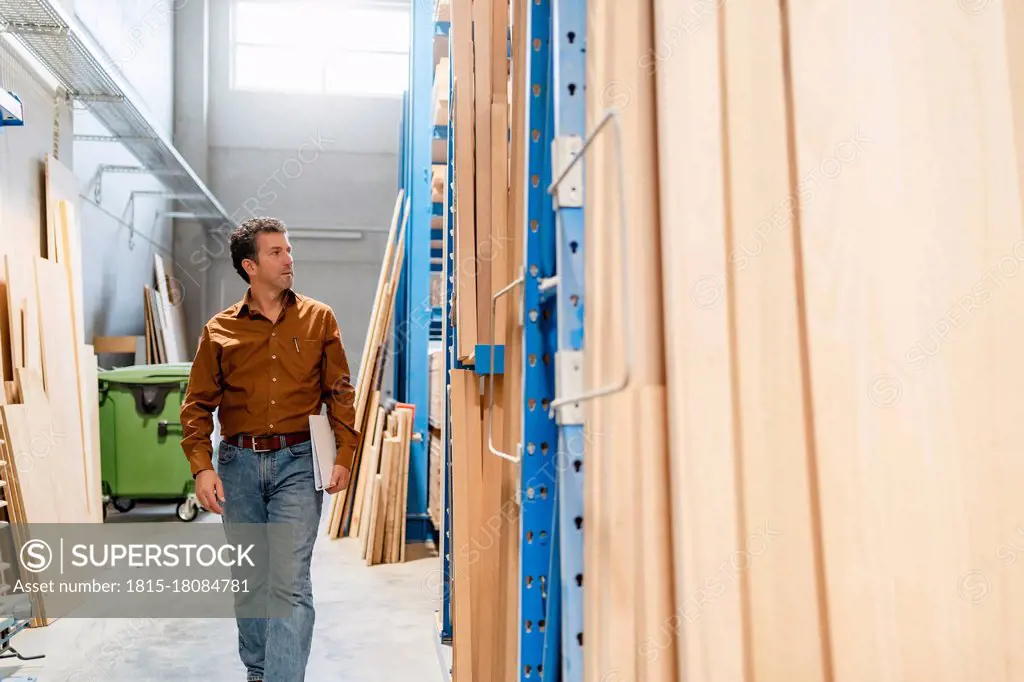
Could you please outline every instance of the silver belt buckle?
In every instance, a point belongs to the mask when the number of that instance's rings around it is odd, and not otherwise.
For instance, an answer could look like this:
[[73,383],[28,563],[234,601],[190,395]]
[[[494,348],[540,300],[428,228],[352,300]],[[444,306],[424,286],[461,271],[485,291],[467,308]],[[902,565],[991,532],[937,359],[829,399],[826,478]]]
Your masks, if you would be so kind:
[[258,449],[255,447],[256,443],[255,444],[255,439],[254,437],[252,438],[253,442],[253,452],[256,453],[269,452],[273,449],[272,448],[262,449]]

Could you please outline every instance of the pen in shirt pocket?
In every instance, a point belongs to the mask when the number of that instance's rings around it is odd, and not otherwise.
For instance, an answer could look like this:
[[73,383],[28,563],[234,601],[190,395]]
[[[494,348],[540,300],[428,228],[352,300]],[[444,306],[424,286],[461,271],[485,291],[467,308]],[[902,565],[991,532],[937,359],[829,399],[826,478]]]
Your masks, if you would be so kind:
[[297,337],[293,337],[293,340],[297,354],[299,351],[300,353],[299,348],[297,341]]

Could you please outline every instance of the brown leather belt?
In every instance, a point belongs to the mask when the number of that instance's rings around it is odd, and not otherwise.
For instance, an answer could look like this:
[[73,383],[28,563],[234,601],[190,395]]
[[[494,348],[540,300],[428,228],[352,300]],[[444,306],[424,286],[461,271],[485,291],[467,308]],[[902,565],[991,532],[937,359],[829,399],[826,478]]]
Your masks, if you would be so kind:
[[230,444],[243,449],[251,449],[257,452],[264,452],[282,449],[311,440],[310,431],[267,436],[253,436],[246,434],[240,434],[224,439]]

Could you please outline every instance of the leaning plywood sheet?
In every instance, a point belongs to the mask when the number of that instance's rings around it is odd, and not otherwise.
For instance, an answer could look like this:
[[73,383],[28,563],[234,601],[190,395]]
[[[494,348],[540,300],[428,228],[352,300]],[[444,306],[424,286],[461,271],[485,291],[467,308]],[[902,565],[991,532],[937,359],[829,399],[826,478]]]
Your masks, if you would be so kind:
[[164,326],[165,320],[161,312],[163,306],[159,292],[155,289],[145,286],[144,290],[148,298],[149,317],[152,330],[152,338],[155,363],[166,363],[171,362],[168,347],[168,331]]
[[2,381],[14,381],[14,368],[12,334],[12,324],[9,313],[9,302],[8,289],[5,272],[3,281],[0,281],[0,368],[2,368]]
[[448,180],[454,183],[454,198],[455,210],[454,223],[456,247],[454,269],[456,320],[459,328],[457,355],[464,361],[474,357],[477,327],[477,293],[475,276],[476,244],[475,136],[474,126],[473,7],[471,0],[452,0],[452,20],[450,34],[453,58],[453,108],[456,123],[454,145],[456,177]]
[[453,521],[451,553],[452,571],[452,601],[453,617],[459,635],[454,642],[453,679],[464,682],[490,678],[478,676],[476,670],[478,656],[476,640],[479,623],[477,616],[479,596],[475,575],[479,570],[479,562],[469,561],[472,538],[479,525],[476,501],[479,494],[480,469],[479,402],[475,374],[466,370],[451,370],[452,473],[452,517]]
[[42,367],[37,296],[33,262],[27,259],[13,257],[9,253],[5,257],[5,271],[6,277],[12,360],[14,368],[27,368],[42,372]]
[[55,158],[51,154],[47,154],[45,159],[46,231],[47,256],[50,260],[59,261],[62,248],[62,232],[60,212],[60,203],[65,202],[69,204],[73,213],[77,212],[80,191],[78,180],[73,171]]
[[[528,137],[525,133],[525,112],[527,81],[523,61],[529,53],[529,34],[526,30],[526,12],[530,6],[526,1],[518,0],[512,4],[512,69],[510,121],[509,174],[504,244],[507,244],[504,275],[509,282],[518,277],[524,221],[523,202],[525,187],[522,170]],[[500,565],[505,577],[500,592],[504,601],[501,610],[505,617],[503,655],[499,663],[503,672],[494,682],[514,682],[519,679],[518,664],[520,578],[518,564],[520,549],[519,519],[520,515],[519,496],[520,464],[504,460],[503,465],[502,493],[503,527],[500,535],[501,551]],[[497,337],[505,339],[505,372],[502,378],[501,391],[494,398],[502,404],[502,425],[495,430],[501,435],[502,451],[509,452],[517,445],[524,400],[521,392],[522,328],[519,322],[521,291],[519,287],[499,312],[499,323],[505,330]]]
[[[99,451],[93,451],[90,409],[96,401],[97,371],[96,359],[91,346],[85,346],[82,342],[84,335],[84,310],[80,227],[77,218],[76,204],[61,198],[57,203],[56,261],[65,274],[71,310],[72,328],[72,338],[74,342],[75,374],[79,379],[80,389],[79,401],[81,433],[85,463],[88,507],[91,521],[102,522],[101,487],[98,463]],[[88,357],[82,355],[83,351],[88,352]],[[94,416],[98,421],[98,413]]]
[[378,408],[378,414],[372,441],[365,449],[365,461],[360,474],[365,476],[365,488],[362,499],[355,501],[362,506],[359,533],[365,554],[370,534],[369,529],[375,507],[375,497],[376,491],[374,481],[379,469],[383,448],[384,428],[386,417],[386,411],[382,408]]
[[151,299],[149,287],[145,285],[144,289],[143,310],[144,317],[146,361],[147,364],[154,364],[156,360],[156,353],[155,334],[151,312],[151,308],[150,301]]
[[[60,520],[53,513],[52,491],[46,493],[45,484],[52,480],[48,475],[48,470],[54,463],[54,459],[46,460],[51,454],[51,449],[56,447],[56,438],[49,428],[39,428],[45,420],[46,410],[38,409],[36,414],[30,414],[32,408],[26,405],[8,405],[0,408],[0,422],[2,426],[2,464],[0,468],[5,486],[8,519],[12,524],[12,537],[18,549],[31,539],[30,535],[31,523],[56,523]],[[43,597],[38,592],[31,595],[35,617],[31,624],[35,627],[45,626],[52,621],[46,618]],[[27,572],[23,573],[24,580],[33,580],[34,574]],[[26,512],[26,501],[31,515]]]
[[163,258],[158,254],[154,254],[156,289],[159,295],[159,306],[158,315],[163,327],[163,337],[167,352],[167,361],[172,363],[189,361],[187,350],[188,346],[184,328],[184,320],[181,307],[181,286],[176,280],[168,275]]
[[[722,573],[722,565],[743,548],[737,478],[729,306],[725,288],[729,282],[721,268],[727,251],[724,177],[720,80],[720,28],[717,13],[705,15],[699,30],[679,41],[675,57],[660,64],[657,70],[659,169],[663,189],[659,198],[662,225],[661,238],[665,300],[667,379],[675,601],[680,626],[669,633],[679,648],[678,679],[696,682],[755,682],[745,673],[744,624],[741,585]],[[685,0],[657,0],[657,34],[662,35],[691,10]],[[700,602],[708,581],[714,580],[711,604]]]
[[[730,283],[733,323],[739,464],[742,504],[740,557],[734,563],[744,569],[747,583],[746,646],[756,682],[823,682],[829,678],[827,640],[815,492],[810,475],[815,466],[806,429],[809,417],[802,360],[794,244],[797,189],[791,182],[781,6],[745,1],[726,5],[721,15],[727,49],[721,66],[727,104],[725,127],[728,204],[728,275],[717,280]],[[666,114],[673,118],[680,107],[697,105],[688,91],[682,98],[664,102]],[[662,186],[678,186],[675,179]]]
[[98,359],[91,345],[81,345],[79,355],[80,386],[83,427],[83,448],[86,466],[86,486],[89,515],[89,520],[94,523],[103,523],[101,455],[100,446],[99,411]]
[[377,335],[378,321],[383,312],[387,295],[386,289],[392,266],[395,246],[398,236],[404,196],[404,190],[399,190],[395,203],[387,241],[378,279],[375,298],[361,356],[357,386],[356,423],[362,425],[367,403],[372,393],[372,378],[376,347],[381,341]]
[[11,460],[18,479],[20,498],[26,523],[39,524],[64,522],[66,515],[62,514],[62,495],[72,493],[65,485],[61,470],[65,468],[65,434],[54,426],[45,396],[37,397],[41,385],[37,373],[27,370],[20,370],[20,379],[26,387],[26,395],[33,397],[23,405],[7,405],[2,407],[11,451]]
[[[594,680],[615,670],[637,671],[638,679],[665,682],[675,679],[675,640],[662,630],[673,617],[669,517],[661,512],[668,506],[668,457],[664,406],[656,402],[663,397],[665,379],[661,265],[658,260],[660,229],[654,82],[638,66],[638,56],[652,52],[652,9],[650,0],[627,3],[606,3],[593,23],[595,43],[588,38],[587,55],[601,75],[588,93],[597,113],[610,103],[607,83],[634,83],[628,105],[619,111],[619,125],[602,133],[594,143],[586,173],[595,175],[586,196],[596,199],[596,205],[585,213],[587,247],[595,252],[594,268],[587,266],[587,318],[594,314],[595,333],[603,336],[597,353],[586,352],[592,387],[610,385],[624,374],[628,357],[629,388],[600,400],[602,411],[588,422],[588,437],[600,440],[600,457],[588,456],[584,487],[593,474],[599,492],[587,496],[595,513],[584,524],[603,538],[596,561],[600,564],[596,590],[584,589],[584,598],[597,613],[598,660],[592,664]],[[623,202],[629,211],[628,229],[620,218]],[[647,654],[655,640],[657,656]],[[621,159],[615,154],[618,143],[624,152]]]
[[68,274],[70,294],[73,312],[75,341],[79,344],[84,342],[84,313],[81,232],[77,214],[76,203],[62,199],[56,203],[58,212],[56,223],[57,229],[57,249],[56,258],[50,258],[63,266]]
[[473,72],[474,84],[475,168],[476,214],[480,219],[476,221],[474,261],[470,276],[476,280],[477,298],[476,333],[477,343],[487,344],[489,318],[491,261],[490,257],[491,241],[491,162],[493,154],[491,139],[492,51],[493,2],[489,0],[478,0],[473,3]]
[[35,262],[40,312],[40,327],[43,346],[44,385],[51,410],[53,428],[61,434],[62,486],[65,491],[58,499],[62,508],[69,517],[82,521],[90,518],[93,511],[86,483],[88,478],[83,439],[81,402],[76,363],[76,355],[71,328],[73,324],[66,273],[58,264],[38,257]]
[[[1024,648],[1017,633],[1024,629],[1024,581],[1016,567],[1001,571],[999,562],[1024,513],[1017,483],[1024,477],[1024,421],[1020,417],[1020,378],[1024,373],[1024,279],[1017,274],[1024,256],[1019,178],[1007,58],[1007,13],[994,3],[985,13],[966,14],[986,3],[867,0],[858,4],[789,2],[795,170],[800,186],[799,254],[805,294],[807,362],[810,377],[834,681],[1010,682],[1024,679]],[[880,35],[888,36],[883,50],[868,47]]]
[[404,412],[404,428],[402,433],[401,466],[399,477],[399,486],[400,494],[397,506],[397,530],[395,542],[398,546],[395,561],[405,562],[406,547],[408,492],[410,454],[413,431],[413,425],[415,413],[415,405],[408,405],[407,409],[401,410],[400,414]]
[[352,508],[349,526],[349,534],[358,537],[362,536],[362,525],[363,501],[367,493],[367,486],[372,484],[372,477],[376,469],[377,463],[370,454],[373,443],[377,442],[379,430],[383,428],[383,413],[379,408],[379,393],[374,391],[370,404],[363,438],[359,448],[360,457],[358,462],[354,464],[353,476],[357,478],[350,487],[352,497],[348,506]]

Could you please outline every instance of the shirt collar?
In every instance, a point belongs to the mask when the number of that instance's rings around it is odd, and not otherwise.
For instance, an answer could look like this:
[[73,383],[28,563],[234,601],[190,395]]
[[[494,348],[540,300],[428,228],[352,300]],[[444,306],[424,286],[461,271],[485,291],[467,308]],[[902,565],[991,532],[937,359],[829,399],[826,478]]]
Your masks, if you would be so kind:
[[[241,317],[244,314],[249,314],[251,310],[252,298],[251,287],[248,287],[241,301],[237,304],[235,318]],[[297,303],[299,295],[291,289],[287,289],[284,294],[285,306],[286,308],[291,305]]]

